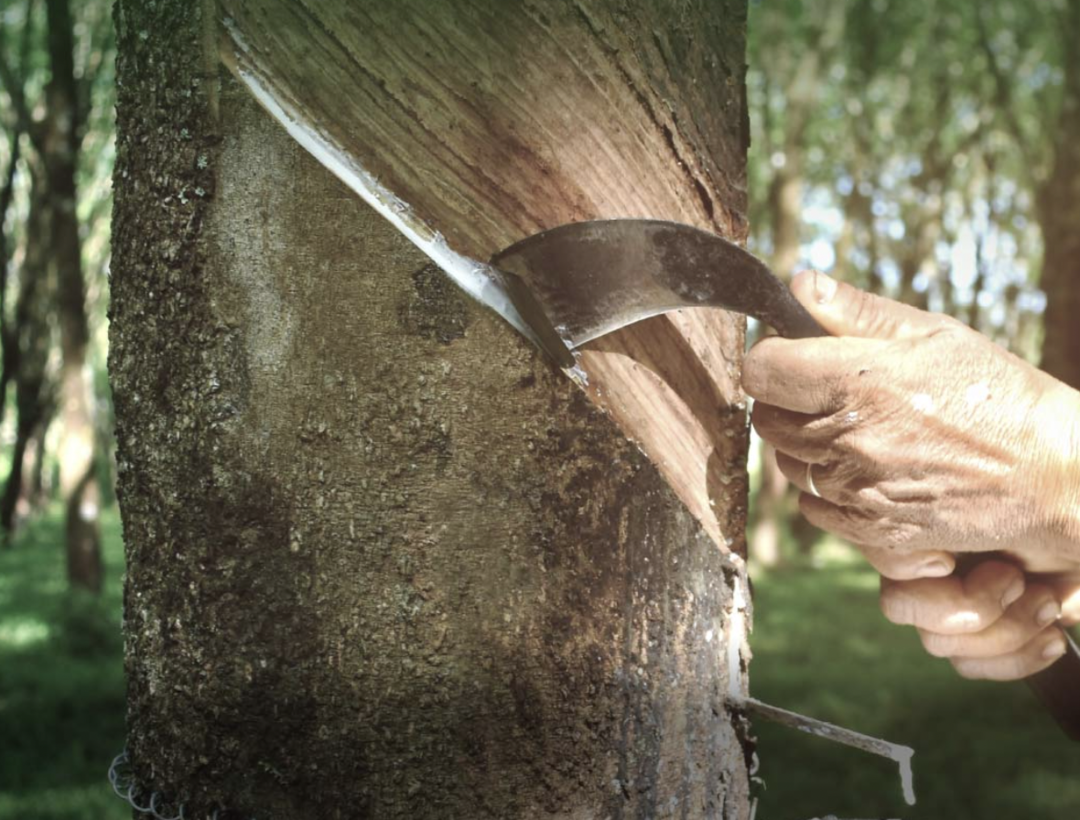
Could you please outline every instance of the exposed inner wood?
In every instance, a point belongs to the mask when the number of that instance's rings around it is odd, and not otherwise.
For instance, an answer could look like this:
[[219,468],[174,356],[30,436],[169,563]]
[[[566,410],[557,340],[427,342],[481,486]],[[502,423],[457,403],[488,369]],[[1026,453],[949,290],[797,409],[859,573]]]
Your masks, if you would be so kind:
[[[744,239],[746,130],[741,49],[725,47],[743,36],[726,21],[745,19],[738,5],[723,2],[639,3],[631,10],[600,0],[543,5],[474,0],[453,3],[401,2],[357,5],[324,0],[222,0],[230,31],[241,33],[243,48],[223,36],[225,62],[256,70],[307,124],[353,157],[384,186],[413,208],[414,217],[444,235],[452,249],[481,261],[523,237],[560,224],[592,218],[649,217],[679,220],[740,240]],[[728,523],[745,516],[745,436],[739,380],[740,357],[723,351],[742,351],[743,319],[718,311],[699,310],[652,319],[590,343],[580,354],[589,394],[658,465],[684,503],[719,545],[742,552],[741,527]]]

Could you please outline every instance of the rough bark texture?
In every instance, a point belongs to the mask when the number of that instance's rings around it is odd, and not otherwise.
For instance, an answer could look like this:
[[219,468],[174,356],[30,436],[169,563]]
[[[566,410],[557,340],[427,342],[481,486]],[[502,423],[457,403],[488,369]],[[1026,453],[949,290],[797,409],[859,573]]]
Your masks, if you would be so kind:
[[[663,0],[630,4],[608,0],[549,0],[540,4],[486,0],[341,3],[336,0],[220,0],[235,35],[223,54],[275,93],[325,139],[362,164],[456,250],[481,261],[512,242],[546,228],[587,218],[641,216],[677,219],[742,240],[745,236],[745,181],[744,9],[740,4],[695,0],[674,7]],[[590,394],[653,459],[682,500],[719,543],[726,543],[745,509],[730,502],[744,494],[741,450],[726,438],[737,382],[736,363],[720,353],[738,348],[743,324],[718,311],[684,311],[604,337],[585,347],[580,358]],[[349,104],[342,104],[342,89],[349,89]],[[729,546],[742,552],[741,537]]]
[[[187,801],[189,818],[214,806],[271,818],[430,817],[746,817],[748,780],[741,717],[724,700],[746,684],[733,588],[743,573],[741,560],[721,549],[649,460],[588,397],[491,314],[468,301],[411,246],[304,152],[229,78],[218,85],[216,24],[185,0],[121,1],[117,10],[120,90],[110,355],[118,424],[118,484],[129,560],[125,605],[131,755],[142,784]],[[582,190],[545,189],[545,158],[525,153],[517,161],[523,189],[508,198],[475,167],[475,203],[450,197],[440,229],[479,256],[470,224],[492,224],[515,239],[521,214],[551,208],[546,217],[621,215],[583,170]],[[721,539],[741,546],[745,496],[745,421],[736,384],[742,341],[739,322],[726,318],[712,324],[708,371],[728,378],[692,385],[714,416],[715,444],[706,453],[729,478],[717,500]],[[701,163],[720,162],[724,186],[706,191],[728,225],[743,213],[742,9],[708,13],[731,27],[710,29],[733,81],[722,91],[735,124]],[[603,3],[530,6],[532,17],[559,16],[563,38],[616,22]],[[664,132],[635,105],[618,121],[574,123],[598,147],[607,135]],[[662,190],[657,216],[683,197],[703,204],[676,155],[667,154],[668,180],[641,180]],[[574,53],[542,57],[550,32],[519,63],[519,71],[542,71],[558,87]],[[502,132],[490,168],[509,160],[519,142]],[[442,202],[439,176],[430,176],[413,201]],[[671,88],[671,104],[681,111],[706,91]],[[434,155],[427,168],[453,167],[453,158]],[[592,94],[623,92],[604,78]],[[571,105],[545,116],[574,118]]]

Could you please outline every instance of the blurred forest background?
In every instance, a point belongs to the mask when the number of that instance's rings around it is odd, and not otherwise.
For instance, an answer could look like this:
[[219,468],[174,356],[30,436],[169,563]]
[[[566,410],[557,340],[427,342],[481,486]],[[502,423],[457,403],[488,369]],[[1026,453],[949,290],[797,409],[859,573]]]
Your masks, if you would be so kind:
[[[879,293],[959,318],[1077,387],[1080,381],[1080,0],[923,0],[751,0],[748,90],[753,140],[750,156],[752,246],[782,277],[809,265]],[[110,399],[106,373],[110,198],[113,157],[114,45],[108,0],[0,0],[0,694],[0,818],[119,818],[131,815],[107,788],[104,769],[123,745],[123,680],[119,628],[123,553],[113,491]],[[841,545],[824,539],[794,516],[794,498],[760,447],[752,460],[751,547],[756,568],[755,693],[764,700],[914,746],[920,804],[906,809],[892,767],[773,727],[761,726],[761,818],[806,818],[820,814],[941,818],[1074,818],[1080,815],[1080,759],[1022,687],[969,684],[923,653],[915,634],[886,625],[876,609],[876,578]]]

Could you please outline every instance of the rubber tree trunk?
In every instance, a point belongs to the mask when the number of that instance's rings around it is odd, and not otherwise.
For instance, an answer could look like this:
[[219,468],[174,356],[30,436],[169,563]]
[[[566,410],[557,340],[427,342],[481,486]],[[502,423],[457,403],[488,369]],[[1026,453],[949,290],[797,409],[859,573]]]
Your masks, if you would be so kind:
[[71,584],[97,592],[101,588],[102,574],[98,496],[94,468],[95,451],[94,396],[86,358],[89,339],[78,220],[76,186],[81,123],[74,67],[73,23],[68,0],[46,0],[51,78],[45,91],[47,115],[42,126],[42,158],[45,165],[52,223],[51,250],[57,273],[57,302],[62,360],[59,384],[61,439],[59,450],[61,495],[64,500],[68,577]]
[[[110,361],[117,417],[118,485],[129,565],[125,594],[130,754],[141,788],[184,801],[188,818],[220,808],[265,818],[433,817],[748,817],[748,752],[736,698],[746,691],[744,540],[746,419],[738,383],[744,323],[719,311],[662,318],[596,343],[582,357],[587,391],[554,369],[500,319],[469,300],[394,229],[307,154],[218,64],[221,33],[211,2],[121,0],[117,7],[119,92]],[[743,76],[745,8],[739,4],[592,3],[285,3],[299,17],[283,26],[269,4],[228,4],[232,24],[264,55],[301,49],[305,108],[357,119],[347,131],[368,168],[461,252],[480,258],[534,230],[588,217],[643,215],[677,218],[743,238],[746,134]],[[350,57],[347,85],[332,80],[336,50]]]

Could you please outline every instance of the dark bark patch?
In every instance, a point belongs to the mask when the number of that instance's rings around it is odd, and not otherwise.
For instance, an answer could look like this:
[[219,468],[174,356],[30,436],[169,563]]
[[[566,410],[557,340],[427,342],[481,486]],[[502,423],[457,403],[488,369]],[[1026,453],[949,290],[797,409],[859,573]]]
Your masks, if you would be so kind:
[[399,321],[408,333],[426,339],[436,340],[443,344],[448,344],[464,336],[469,323],[469,315],[467,303],[456,285],[434,264],[427,264],[412,274],[413,290],[408,301],[399,306]]

